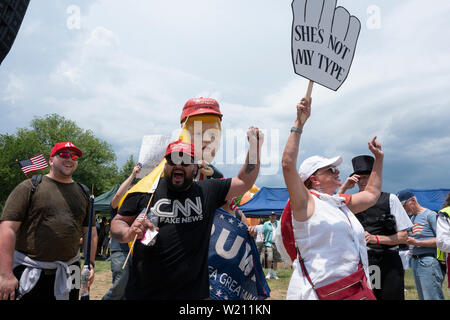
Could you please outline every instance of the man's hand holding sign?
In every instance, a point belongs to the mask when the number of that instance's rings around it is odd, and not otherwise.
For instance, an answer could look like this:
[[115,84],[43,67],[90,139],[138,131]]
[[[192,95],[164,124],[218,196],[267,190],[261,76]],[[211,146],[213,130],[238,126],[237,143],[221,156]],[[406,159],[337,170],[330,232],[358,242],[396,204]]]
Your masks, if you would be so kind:
[[309,99],[312,91],[312,83],[316,82],[328,88],[336,91],[347,78],[354,55],[361,27],[361,23],[355,16],[351,16],[345,8],[336,6],[336,0],[293,0],[292,5],[293,14],[292,37],[292,57],[295,73],[310,80],[306,98]]

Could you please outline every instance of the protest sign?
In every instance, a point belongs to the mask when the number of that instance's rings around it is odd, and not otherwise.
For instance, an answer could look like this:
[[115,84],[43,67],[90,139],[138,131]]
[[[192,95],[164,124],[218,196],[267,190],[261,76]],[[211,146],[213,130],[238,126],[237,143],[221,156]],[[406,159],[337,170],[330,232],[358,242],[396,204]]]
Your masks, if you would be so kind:
[[162,135],[147,135],[143,137],[140,151],[138,160],[143,166],[140,172],[136,177],[138,178],[142,178],[149,174],[154,169],[159,165],[161,161],[164,157],[166,148],[170,141],[170,137]]
[[252,237],[249,235],[247,226],[242,222],[224,210],[219,208],[215,213],[214,222],[211,235],[208,260],[209,264],[210,290],[210,298],[217,300],[255,300],[264,299],[270,296],[270,290],[266,281],[259,258],[257,247]]
[[361,27],[360,21],[341,6],[336,8],[336,0],[293,0],[292,5],[293,16],[292,33],[292,57],[295,73],[310,80],[309,96],[312,89],[312,82],[318,83],[328,88],[336,91],[347,78],[354,56],[357,42]]

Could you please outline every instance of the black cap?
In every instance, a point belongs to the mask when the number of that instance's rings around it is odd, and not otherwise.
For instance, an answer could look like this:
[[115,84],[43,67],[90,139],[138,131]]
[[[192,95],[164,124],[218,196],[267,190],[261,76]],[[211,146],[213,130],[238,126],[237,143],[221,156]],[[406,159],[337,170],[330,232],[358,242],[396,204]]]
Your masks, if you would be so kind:
[[349,176],[352,176],[356,174],[370,174],[372,171],[373,166],[374,162],[374,158],[371,156],[366,155],[362,155],[360,156],[354,157],[352,160],[353,170],[355,171]]

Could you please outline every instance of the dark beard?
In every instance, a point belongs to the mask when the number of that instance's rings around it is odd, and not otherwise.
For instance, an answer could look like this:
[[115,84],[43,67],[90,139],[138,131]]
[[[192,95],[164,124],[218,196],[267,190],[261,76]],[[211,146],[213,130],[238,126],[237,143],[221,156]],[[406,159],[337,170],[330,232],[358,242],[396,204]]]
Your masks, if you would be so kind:
[[172,182],[172,176],[164,176],[163,178],[166,180],[167,184],[169,190],[176,192],[181,192],[187,190],[191,185],[193,181],[193,177],[189,178],[185,178],[187,177],[185,176],[183,184],[179,185],[174,185]]

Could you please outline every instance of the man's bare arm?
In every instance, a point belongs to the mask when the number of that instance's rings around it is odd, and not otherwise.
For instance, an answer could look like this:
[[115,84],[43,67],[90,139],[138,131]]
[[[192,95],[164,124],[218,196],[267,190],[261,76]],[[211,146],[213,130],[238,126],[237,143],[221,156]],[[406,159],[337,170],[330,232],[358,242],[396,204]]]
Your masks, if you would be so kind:
[[110,229],[112,237],[121,243],[127,243],[133,241],[135,236],[139,239],[143,238],[145,234],[147,228],[153,230],[154,226],[151,222],[144,218],[140,218],[136,219],[138,216],[124,216],[117,214],[114,218],[111,223],[111,229]]
[[18,231],[22,222],[10,221],[2,221],[0,224],[0,300],[9,300],[7,299],[15,300],[15,290],[18,285],[18,281],[15,277],[12,270],[13,266],[13,258],[15,247],[17,230]]

